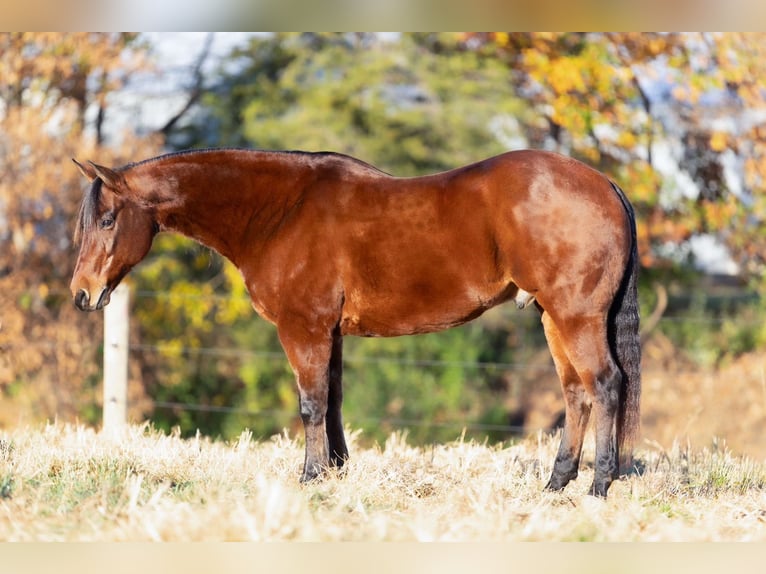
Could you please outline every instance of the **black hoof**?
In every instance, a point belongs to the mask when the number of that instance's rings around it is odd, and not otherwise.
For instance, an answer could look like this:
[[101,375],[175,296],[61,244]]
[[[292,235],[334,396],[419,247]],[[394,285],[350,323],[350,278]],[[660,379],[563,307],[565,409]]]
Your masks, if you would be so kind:
[[611,483],[605,483],[597,484],[595,481],[590,488],[588,494],[595,497],[606,499],[607,495],[607,491]]
[[559,492],[563,490],[567,485],[570,481],[576,479],[578,475],[577,472],[571,474],[565,475],[561,475],[553,474],[548,482],[545,487],[545,489],[550,491]]
[[559,492],[563,490],[566,485],[565,484],[555,483],[551,480],[550,479],[546,485],[545,484],[544,490],[556,492]]
[[300,478],[300,483],[305,484],[310,483],[316,481],[320,481],[324,476],[324,471],[319,467],[313,466],[308,469],[304,468],[304,470]]
[[348,459],[348,454],[339,455],[335,453],[330,457],[330,466],[333,468],[341,469],[345,464]]

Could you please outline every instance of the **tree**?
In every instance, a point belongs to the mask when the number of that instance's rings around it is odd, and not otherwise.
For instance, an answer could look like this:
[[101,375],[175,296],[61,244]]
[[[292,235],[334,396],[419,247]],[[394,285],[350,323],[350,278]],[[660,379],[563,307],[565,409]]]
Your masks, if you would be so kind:
[[[650,280],[661,276],[684,277],[689,267],[677,259],[693,236],[714,233],[753,277],[760,279],[763,255],[762,126],[763,95],[758,82],[763,41],[748,35],[600,33],[518,34],[404,34],[392,42],[370,34],[281,34],[257,39],[232,55],[221,82],[201,99],[195,115],[168,136],[178,146],[231,145],[275,149],[334,150],[354,155],[396,175],[415,175],[449,168],[516,147],[548,148],[572,155],[607,173],[624,188],[636,207],[641,259]],[[350,343],[349,348],[391,359],[383,362],[347,361],[347,413],[357,421],[376,413],[408,420],[426,412],[429,419],[490,416],[492,402],[510,404],[508,393],[475,399],[473,412],[455,395],[469,396],[464,380],[491,387],[494,383],[453,365],[455,357],[473,350],[490,361],[513,361],[513,351],[498,356],[500,346],[486,343],[517,338],[514,320],[505,315],[501,324],[482,322],[482,337],[467,328],[430,338]],[[434,369],[407,370],[407,362],[423,354]],[[257,396],[245,378],[257,372],[246,364],[241,371],[242,392]],[[742,167],[739,188],[731,183],[732,165]],[[721,120],[732,117],[736,128],[722,128]],[[280,353],[274,337],[267,352]],[[436,434],[419,433],[421,441]]]
[[388,41],[371,34],[280,34],[267,38],[254,38],[250,46],[231,55],[237,71],[226,74],[220,84],[202,99],[204,106],[192,124],[170,139],[184,145],[232,145],[271,149],[329,150],[351,154],[399,175],[411,175],[452,168],[505,150],[502,142],[493,136],[493,130],[503,129],[502,122],[520,112],[524,105],[506,82],[507,71],[499,60],[486,59],[459,46],[450,36],[445,36],[437,47],[419,42],[417,37],[405,36],[398,41]]
[[98,349],[100,342],[94,324],[100,317],[78,315],[69,301],[68,284],[73,261],[72,226],[85,182],[71,164],[71,157],[98,157],[103,162],[126,163],[127,149],[157,149],[151,140],[138,141],[126,134],[123,148],[103,146],[103,126],[108,116],[108,94],[119,87],[128,75],[143,66],[142,49],[132,34],[109,34],[7,33],[0,35],[0,167],[0,338],[0,388],[5,397],[16,397],[14,404],[0,400],[0,422],[53,417],[94,419],[97,415],[94,389],[98,381]]
[[[202,105],[176,125],[168,140],[181,147],[228,145],[273,149],[329,150],[348,153],[398,175],[414,175],[448,169],[504,151],[503,138],[515,137],[513,118],[525,109],[507,81],[507,71],[501,59],[487,59],[462,46],[455,36],[404,36],[395,42],[368,34],[279,34],[258,38],[233,54],[219,83],[199,99]],[[183,241],[169,239],[161,245],[171,248],[173,257],[162,262],[159,257],[138,271],[138,284],[189,296],[177,298],[172,312],[181,314],[170,340],[181,350],[174,357],[166,352],[151,369],[163,383],[151,392],[166,402],[180,402],[202,392],[204,405],[238,405],[270,415],[264,419],[232,413],[206,415],[210,423],[237,434],[244,424],[261,436],[277,432],[286,424],[298,421],[293,377],[284,358],[273,327],[256,319],[249,307],[233,308],[246,299],[239,279],[229,264]],[[504,343],[519,328],[503,321],[487,335],[488,323],[426,337],[347,342],[345,415],[372,438],[384,439],[396,420],[400,425],[420,418],[437,423],[413,429],[411,436],[418,441],[451,438],[460,433],[460,426],[439,427],[439,423],[482,420],[506,423],[506,413],[496,405],[509,383],[497,369],[488,374],[472,366],[472,360],[511,361],[514,352]],[[149,329],[166,327],[170,320],[155,304],[141,311],[144,338],[162,337]],[[233,346],[255,350],[215,362],[194,361],[198,347],[229,348]],[[205,417],[197,414],[178,423],[184,432],[193,432]],[[192,277],[179,281],[181,257],[191,262]],[[185,330],[197,315],[205,317],[200,330]],[[213,293],[222,297],[212,309],[204,301]],[[214,322],[227,330],[206,328]],[[384,356],[383,360],[368,361],[369,356]]]
[[532,147],[551,147],[581,158],[611,175],[622,185],[638,209],[642,262],[648,269],[668,265],[668,245],[680,246],[697,234],[712,233],[725,243],[744,271],[760,281],[763,274],[764,250],[764,128],[766,100],[759,78],[763,77],[764,36],[756,34],[528,33],[466,34],[463,41],[478,52],[505,57],[513,83],[534,109],[523,123],[524,134]]

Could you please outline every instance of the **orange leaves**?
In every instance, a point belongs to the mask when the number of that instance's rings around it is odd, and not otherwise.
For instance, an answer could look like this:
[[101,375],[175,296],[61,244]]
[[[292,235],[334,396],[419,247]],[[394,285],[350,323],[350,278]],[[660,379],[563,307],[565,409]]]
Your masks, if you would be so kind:
[[634,202],[638,202],[655,207],[659,200],[658,194],[662,184],[661,177],[652,167],[645,163],[637,163],[624,170],[621,180],[621,184],[628,195]]
[[[766,35],[761,33],[619,33],[494,34],[494,42],[505,54],[534,113],[548,121],[548,140],[566,153],[572,153],[620,179],[631,199],[639,205],[639,230],[645,250],[670,243],[682,243],[695,233],[714,232],[732,247],[734,257],[752,257],[753,228],[764,228],[766,217],[766,119]],[[757,258],[766,259],[766,248],[759,243]],[[696,197],[695,185],[702,197]]]
[[644,131],[645,115],[632,103],[636,91],[633,69],[620,59],[607,34],[568,34],[530,35],[531,43],[523,52],[522,64],[525,71],[536,84],[535,101],[553,124],[565,130],[577,154],[598,164],[604,151],[595,140],[597,130],[606,135],[609,145],[631,150],[641,143],[635,133]]
[[730,224],[736,215],[738,210],[738,205],[732,201],[724,202],[715,202],[706,201],[701,206],[701,214],[704,219],[707,228],[711,230],[719,230],[726,229]]
[[144,64],[138,53],[127,49],[133,40],[133,34],[101,33],[11,33],[0,36],[0,76],[9,88],[0,97],[6,98],[6,103],[10,106],[26,105],[54,107],[63,99],[74,99],[83,107],[88,103],[89,89],[87,82],[90,75],[95,72],[102,73],[112,86],[102,85],[101,89],[119,87],[119,81],[111,77],[113,72],[120,70],[119,78],[141,68]]
[[684,85],[675,85],[672,90],[672,95],[674,99],[681,102],[685,101],[693,104],[697,103],[701,94],[701,90],[694,86],[686,84]]
[[764,108],[764,74],[766,70],[766,33],[727,33],[714,36],[719,56],[717,60],[718,69],[717,74],[728,88],[735,91],[744,104],[749,107]]
[[646,45],[647,51],[652,57],[656,57],[664,52],[667,46],[667,40],[661,36],[652,35],[648,41]]
[[[12,349],[4,366],[0,363],[0,385],[10,381],[20,382],[24,399],[34,405],[35,416],[67,418],[81,413],[79,405],[92,401],[92,383],[99,365],[94,356],[98,348],[99,314],[83,315],[75,312],[66,290],[73,265],[72,226],[85,183],[69,158],[86,156],[108,164],[125,162],[126,150],[107,148],[97,150],[86,129],[84,110],[109,90],[109,85],[91,80],[104,70],[126,72],[135,68],[135,59],[122,57],[132,37],[120,34],[0,33],[0,227],[0,293],[0,307],[3,311],[0,344]],[[139,156],[153,155],[157,148],[154,141],[126,136],[123,145]],[[50,397],[68,397],[67,401],[54,401]]]

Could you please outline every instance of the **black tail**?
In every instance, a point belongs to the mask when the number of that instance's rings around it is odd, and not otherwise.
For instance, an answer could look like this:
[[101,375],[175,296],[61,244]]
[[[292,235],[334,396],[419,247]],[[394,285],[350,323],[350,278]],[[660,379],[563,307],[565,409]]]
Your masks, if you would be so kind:
[[637,287],[637,278],[639,267],[635,214],[632,206],[622,190],[611,181],[612,186],[623,204],[630,220],[632,239],[632,246],[630,255],[622,282],[613,302],[609,317],[608,333],[609,343],[612,353],[622,373],[622,383],[617,428],[619,450],[623,464],[630,464],[632,459],[632,448],[638,435],[640,427],[641,361],[641,349],[639,331],[639,309]]

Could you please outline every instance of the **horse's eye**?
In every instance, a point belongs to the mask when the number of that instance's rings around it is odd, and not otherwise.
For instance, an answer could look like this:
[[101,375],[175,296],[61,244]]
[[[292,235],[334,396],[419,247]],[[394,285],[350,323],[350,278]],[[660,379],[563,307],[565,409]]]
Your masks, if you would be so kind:
[[107,214],[102,217],[100,224],[100,229],[105,230],[111,229],[114,225],[115,220],[113,214]]

